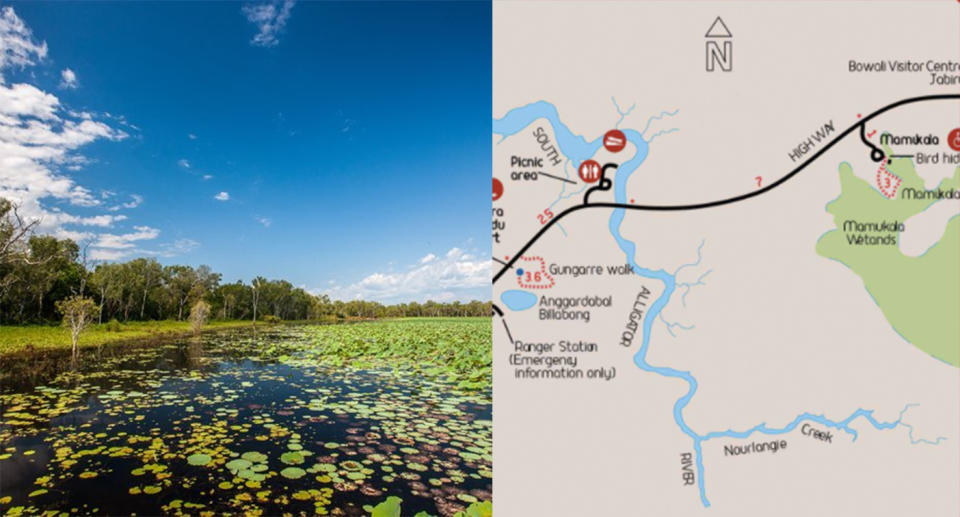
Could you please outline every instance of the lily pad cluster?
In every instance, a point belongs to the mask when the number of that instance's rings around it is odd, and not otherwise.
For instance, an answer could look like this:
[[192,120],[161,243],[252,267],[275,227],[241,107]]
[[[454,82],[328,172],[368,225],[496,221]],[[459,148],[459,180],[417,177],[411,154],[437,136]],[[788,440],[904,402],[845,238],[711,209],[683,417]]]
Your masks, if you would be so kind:
[[[258,514],[363,512],[394,496],[411,508],[428,508],[426,515],[451,517],[491,498],[492,455],[489,391],[462,385],[471,376],[461,367],[477,358],[475,352],[453,353],[471,331],[473,321],[384,322],[318,327],[278,327],[265,333],[231,331],[117,354],[60,374],[36,387],[0,392],[0,468],[8,478],[21,480],[0,496],[0,513],[15,515],[60,511],[79,514],[166,514],[241,513]],[[326,359],[329,345],[351,351],[339,365]],[[429,345],[432,338],[436,344],[431,363],[415,364]],[[391,341],[399,359],[389,368]],[[431,374],[425,372],[446,361],[453,364]],[[368,342],[358,349],[365,328]],[[485,339],[479,330],[472,340]],[[362,354],[376,350],[375,358]]]

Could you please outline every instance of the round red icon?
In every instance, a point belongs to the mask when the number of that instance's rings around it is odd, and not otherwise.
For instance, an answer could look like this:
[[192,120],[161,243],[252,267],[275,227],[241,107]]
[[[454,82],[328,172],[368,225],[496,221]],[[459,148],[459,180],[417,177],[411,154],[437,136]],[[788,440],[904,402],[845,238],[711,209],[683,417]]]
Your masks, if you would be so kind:
[[503,194],[504,189],[503,185],[501,181],[493,177],[493,185],[492,200],[497,201]]
[[602,169],[599,163],[593,160],[587,160],[582,162],[578,171],[580,178],[587,183],[593,183],[599,180],[601,176]]
[[960,151],[960,128],[955,128],[949,133],[948,138],[948,146],[955,151]]
[[603,140],[603,144],[607,151],[615,153],[619,152],[625,148],[627,141],[623,132],[617,129],[613,129],[605,133]]

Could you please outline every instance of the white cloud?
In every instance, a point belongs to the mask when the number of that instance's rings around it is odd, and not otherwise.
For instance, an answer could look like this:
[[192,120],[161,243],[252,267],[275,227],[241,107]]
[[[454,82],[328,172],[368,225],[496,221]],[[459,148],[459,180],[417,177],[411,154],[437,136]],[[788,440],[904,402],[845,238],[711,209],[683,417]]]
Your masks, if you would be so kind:
[[122,234],[118,234],[104,233],[99,235],[97,241],[94,242],[93,247],[97,248],[118,249],[126,249],[133,248],[136,241],[149,240],[157,238],[161,232],[157,229],[146,226],[135,226],[133,232]]
[[188,137],[191,140],[196,140],[197,138],[196,134],[190,133],[189,132]]
[[54,233],[54,236],[59,239],[69,239],[79,243],[89,241],[94,238],[96,234],[89,232],[76,231],[61,229]]
[[56,97],[27,84],[7,85],[0,81],[0,195],[19,203],[21,212],[25,217],[42,221],[39,230],[52,232],[64,224],[75,222],[69,214],[54,211],[44,206],[47,201],[63,201],[78,207],[97,207],[102,201],[88,189],[75,183],[71,177],[63,172],[81,168],[88,160],[75,152],[80,148],[97,140],[119,141],[127,138],[127,134],[96,120],[73,117],[62,110]]
[[[116,247],[130,242],[155,238],[157,231],[147,227],[135,227],[135,232],[124,234],[103,231],[127,219],[127,215],[104,213],[114,211],[103,206],[114,194],[108,191],[95,192],[75,182],[70,174],[92,161],[78,152],[87,145],[99,140],[118,141],[128,138],[128,134],[101,120],[114,121],[123,119],[109,115],[73,110],[63,105],[56,96],[31,84],[19,83],[8,84],[2,74],[7,68],[31,66],[46,59],[47,44],[35,41],[31,31],[10,6],[0,10],[0,196],[9,199],[18,205],[18,211],[27,220],[39,221],[37,232],[101,244],[92,250],[100,250],[100,256],[105,257],[119,250],[129,250],[130,246]],[[131,196],[132,200],[121,205],[128,208],[140,204],[140,196]],[[66,70],[61,73],[61,78],[67,81],[77,79]]]
[[441,258],[431,253],[422,258],[417,264],[405,272],[376,272],[368,275],[358,282],[346,286],[332,285],[320,291],[334,299],[348,300],[353,299],[363,299],[390,303],[411,301],[489,299],[490,295],[484,291],[489,290],[491,275],[491,265],[489,260],[477,260],[457,248],[452,248]]
[[227,201],[231,198],[230,197],[229,193],[225,191],[220,192],[214,196],[214,199],[220,201]]
[[24,67],[43,60],[47,54],[47,47],[46,42],[35,42],[32,32],[16,14],[13,8],[8,6],[0,9],[0,70],[10,66]]
[[76,89],[78,85],[77,77],[75,72],[69,68],[66,68],[61,71],[61,80],[60,87],[64,89]]
[[113,261],[122,259],[132,254],[130,251],[124,250],[105,249],[97,248],[92,248],[89,253],[89,259],[96,261]]
[[209,174],[204,174],[202,177],[203,180],[205,181],[209,180],[213,178],[213,176]]
[[265,227],[270,227],[272,223],[272,219],[265,217],[259,217],[259,216],[255,218],[259,223]]
[[182,238],[176,240],[172,243],[161,246],[162,251],[161,251],[160,255],[166,257],[170,257],[191,252],[200,246],[200,243],[192,239],[186,238]]
[[190,169],[192,167],[191,166],[190,162],[186,159],[181,159],[177,161],[177,164],[181,167],[186,169]]
[[135,194],[130,195],[131,200],[127,202],[121,203],[108,208],[109,211],[118,211],[122,209],[132,209],[138,207],[142,203],[144,198],[141,195]]
[[143,201],[143,197],[137,194],[131,194],[131,202],[124,203],[121,205],[123,208],[130,209],[134,208],[140,205]]
[[271,2],[244,6],[242,10],[248,21],[256,26],[258,31],[251,41],[251,45],[265,47],[275,46],[279,43],[278,36],[283,30],[290,16],[291,11],[295,3],[294,0],[276,0]]
[[137,248],[137,242],[156,239],[161,233],[158,229],[145,226],[135,226],[134,231],[120,234],[104,233],[97,235],[91,246],[90,257],[94,260],[118,260],[144,251]]

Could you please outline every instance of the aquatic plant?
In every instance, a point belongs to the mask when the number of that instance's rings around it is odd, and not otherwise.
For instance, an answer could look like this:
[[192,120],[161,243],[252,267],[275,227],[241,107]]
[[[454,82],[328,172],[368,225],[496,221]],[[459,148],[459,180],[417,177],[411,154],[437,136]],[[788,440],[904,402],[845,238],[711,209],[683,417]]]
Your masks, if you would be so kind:
[[[490,391],[459,388],[460,373],[434,357],[426,364],[416,363],[430,354],[419,349],[433,346],[438,357],[456,357],[450,349],[465,345],[467,357],[480,358],[479,343],[462,343],[483,334],[483,325],[474,320],[419,320],[350,324],[327,327],[305,326],[205,333],[197,339],[175,340],[111,355],[94,356],[34,387],[28,377],[2,386],[0,394],[0,470],[21,480],[0,496],[0,514],[37,514],[76,508],[78,514],[199,514],[205,512],[236,514],[330,514],[334,509],[378,504],[391,496],[428,505],[426,515],[451,517],[491,498],[492,448]],[[329,344],[353,348],[364,332],[381,357],[357,355],[336,366],[320,353]],[[391,342],[400,353],[396,362],[387,361]],[[109,490],[111,498],[98,497]]]

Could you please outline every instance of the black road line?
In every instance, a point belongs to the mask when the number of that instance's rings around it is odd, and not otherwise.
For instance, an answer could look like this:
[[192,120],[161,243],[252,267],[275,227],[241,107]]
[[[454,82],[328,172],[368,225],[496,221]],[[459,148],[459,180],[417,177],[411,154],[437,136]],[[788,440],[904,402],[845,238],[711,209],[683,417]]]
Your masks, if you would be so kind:
[[861,124],[859,133],[861,141],[867,146],[871,149],[870,157],[872,161],[877,162],[881,162],[884,158],[884,152],[878,147],[868,140],[865,133],[865,124]]
[[514,267],[513,266],[508,264],[502,260],[499,259],[495,257],[492,257],[492,261],[493,260],[507,267],[512,269]]
[[[936,94],[903,99],[883,107],[862,118],[841,133],[805,161],[776,181],[762,188],[729,198],[707,202],[682,205],[643,205],[608,203],[581,204],[568,208],[550,220],[529,240],[525,244],[493,278],[492,283],[496,283],[499,279],[544,233],[561,219],[572,213],[585,208],[621,208],[633,210],[658,211],[682,211],[704,209],[743,201],[764,194],[785,183],[798,174],[841,140],[859,128],[863,130],[865,123],[886,112],[904,105],[926,101],[960,99],[960,94]],[[588,198],[590,192],[597,189],[603,190],[602,185],[588,190],[585,196],[585,203]],[[867,142],[873,149],[877,149],[871,143]],[[871,160],[875,156],[871,150]]]
[[618,164],[612,163],[608,163],[604,165],[603,164],[598,185],[587,190],[585,194],[583,203],[587,204],[589,201],[590,194],[595,191],[609,191],[612,187],[612,181],[606,178],[606,172],[608,168],[618,169]]
[[496,304],[492,304],[492,309],[497,315],[501,317],[503,316],[503,312],[502,311]]

